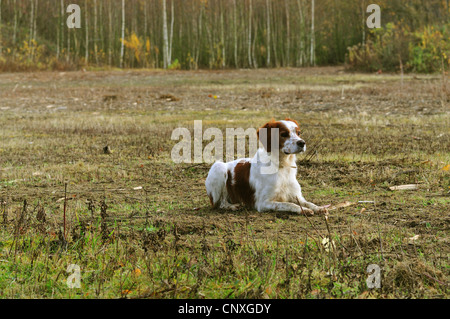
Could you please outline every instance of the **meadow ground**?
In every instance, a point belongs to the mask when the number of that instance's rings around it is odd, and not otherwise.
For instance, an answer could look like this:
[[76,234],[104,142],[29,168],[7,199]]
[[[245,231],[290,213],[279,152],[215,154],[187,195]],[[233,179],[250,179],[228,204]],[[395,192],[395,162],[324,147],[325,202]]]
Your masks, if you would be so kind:
[[[332,68],[208,71],[109,71],[0,74],[0,298],[431,298],[449,298],[450,151],[449,83],[440,75],[355,74]],[[193,120],[203,120],[203,130],[209,127],[257,128],[272,118],[290,117],[299,121],[309,150],[298,157],[299,179],[306,199],[320,205],[339,206],[325,216],[309,217],[276,212],[262,213],[244,209],[234,212],[212,211],[204,186],[210,163],[175,164],[171,159],[171,150],[178,141],[171,141],[171,132],[178,127],[193,129]],[[379,265],[382,287],[369,289],[367,267],[372,264]],[[69,264],[80,265],[81,288],[70,288],[67,284]],[[390,190],[391,185],[418,184],[415,190]]]

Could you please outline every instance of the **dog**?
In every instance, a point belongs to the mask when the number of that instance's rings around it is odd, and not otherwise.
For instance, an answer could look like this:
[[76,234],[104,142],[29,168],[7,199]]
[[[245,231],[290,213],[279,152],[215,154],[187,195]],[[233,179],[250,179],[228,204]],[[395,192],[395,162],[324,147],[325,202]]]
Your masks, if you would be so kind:
[[220,161],[215,162],[211,167],[205,182],[207,194],[213,208],[236,210],[242,205],[259,212],[276,211],[313,215],[314,213],[325,214],[327,209],[306,201],[302,195],[301,187],[296,178],[297,173],[296,154],[306,152],[306,143],[299,135],[299,125],[297,121],[290,119],[278,121],[272,120],[257,130],[257,136],[263,147],[259,148],[253,158],[244,158],[225,163]]

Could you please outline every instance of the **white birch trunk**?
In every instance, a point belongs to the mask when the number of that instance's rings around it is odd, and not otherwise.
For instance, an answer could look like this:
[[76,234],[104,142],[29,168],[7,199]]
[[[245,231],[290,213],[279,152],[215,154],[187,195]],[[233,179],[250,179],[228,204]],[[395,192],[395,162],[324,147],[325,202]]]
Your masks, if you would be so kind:
[[173,39],[174,21],[174,0],[171,0],[171,25],[169,43],[169,48],[168,61],[168,65],[171,65],[172,63],[172,51]]
[[165,68],[166,70],[169,65],[168,60],[169,62],[168,54],[169,56],[169,47],[168,32],[167,19],[166,4],[166,0],[163,0],[163,60],[164,70]]
[[123,68],[124,52],[124,42],[123,42],[125,38],[125,0],[122,0],[122,27],[121,38],[121,42],[120,61],[120,68]]

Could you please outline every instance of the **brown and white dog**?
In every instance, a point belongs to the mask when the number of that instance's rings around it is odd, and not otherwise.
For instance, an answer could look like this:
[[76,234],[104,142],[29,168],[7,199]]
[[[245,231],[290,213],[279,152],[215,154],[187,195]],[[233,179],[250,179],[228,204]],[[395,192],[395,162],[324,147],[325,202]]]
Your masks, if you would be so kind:
[[297,173],[296,154],[306,151],[306,143],[299,135],[299,125],[295,120],[287,119],[283,121],[270,121],[258,130],[257,135],[264,147],[258,149],[253,158],[244,158],[225,163],[219,161],[213,164],[205,182],[207,193],[214,208],[219,208],[236,210],[241,203],[260,212],[269,211],[282,211],[309,214],[326,212],[326,208],[318,206],[305,200],[302,195],[301,188],[296,178]]

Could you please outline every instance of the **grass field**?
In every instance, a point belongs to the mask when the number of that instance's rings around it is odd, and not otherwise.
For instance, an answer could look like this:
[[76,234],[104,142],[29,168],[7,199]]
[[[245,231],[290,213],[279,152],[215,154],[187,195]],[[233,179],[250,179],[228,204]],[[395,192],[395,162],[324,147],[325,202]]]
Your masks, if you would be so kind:
[[[89,72],[0,74],[0,297],[5,298],[449,298],[450,250],[450,149],[449,84],[439,75],[352,74],[334,66],[330,68],[216,71],[97,71]],[[171,132],[178,127],[193,128],[194,120],[203,120],[203,130],[209,127],[257,128],[272,119],[294,118],[300,123],[309,150],[298,157],[299,179],[305,198],[319,205],[344,206],[330,211],[327,221],[324,216],[308,217],[276,212],[260,213],[243,209],[233,212],[211,210],[204,186],[210,163],[174,164],[170,156],[172,148],[178,141],[171,141]],[[377,264],[381,272],[381,288],[368,289],[367,266]],[[68,288],[69,264],[80,265],[81,288]],[[418,189],[391,191],[390,186],[417,183]],[[108,145],[112,152],[103,152]]]

